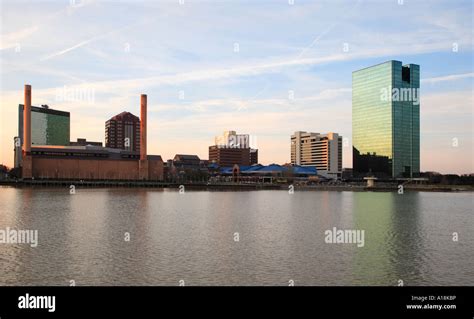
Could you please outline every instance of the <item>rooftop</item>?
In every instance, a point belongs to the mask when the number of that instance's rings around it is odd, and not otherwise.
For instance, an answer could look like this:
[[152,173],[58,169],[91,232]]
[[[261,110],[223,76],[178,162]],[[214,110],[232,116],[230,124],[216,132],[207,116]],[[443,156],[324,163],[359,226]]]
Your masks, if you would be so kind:
[[174,160],[195,160],[200,161],[200,158],[196,155],[179,154],[176,154],[174,158]]
[[133,114],[129,112],[124,111],[112,117],[110,120],[121,120],[134,119],[139,121],[139,117],[138,117]]

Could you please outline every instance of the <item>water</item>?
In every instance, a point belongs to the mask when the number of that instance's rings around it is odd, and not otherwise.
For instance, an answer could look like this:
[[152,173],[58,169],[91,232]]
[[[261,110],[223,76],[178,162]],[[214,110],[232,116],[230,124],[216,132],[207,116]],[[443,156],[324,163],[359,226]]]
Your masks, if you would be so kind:
[[[0,187],[0,229],[37,229],[39,238],[37,248],[24,244],[0,244],[0,285],[69,285],[71,279],[78,285],[177,285],[182,279],[186,285],[288,285],[291,279],[297,285],[397,285],[400,279],[406,285],[474,285],[474,218],[472,193],[438,193],[420,192],[392,193],[297,191],[292,195],[285,191],[211,192],[205,191],[191,191],[181,194],[174,190],[128,189],[77,189],[75,195],[69,195],[69,189],[28,188],[18,189]],[[359,249],[355,244],[327,244],[323,232],[334,227],[341,229],[359,229],[365,231],[365,245]],[[453,241],[453,231],[458,233],[459,241]],[[126,232],[130,234],[130,241],[125,241]],[[234,241],[238,232],[239,242]]]

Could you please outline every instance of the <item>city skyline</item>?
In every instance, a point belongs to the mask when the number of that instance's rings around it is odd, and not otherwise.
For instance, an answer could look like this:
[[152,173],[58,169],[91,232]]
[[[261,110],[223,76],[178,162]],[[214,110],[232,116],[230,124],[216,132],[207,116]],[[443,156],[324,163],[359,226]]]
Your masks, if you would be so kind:
[[[438,171],[442,173],[473,173],[472,103],[472,22],[469,17],[470,2],[460,1],[447,4],[425,1],[400,5],[395,0],[379,3],[356,1],[344,4],[345,10],[339,5],[298,1],[293,4],[255,4],[157,3],[145,2],[136,7],[131,2],[113,5],[86,1],[72,7],[61,2],[31,5],[25,13],[21,4],[5,1],[2,6],[9,9],[2,22],[1,149],[0,162],[13,167],[13,139],[18,129],[10,118],[17,119],[23,84],[32,84],[34,105],[49,104],[51,108],[71,112],[71,141],[80,138],[104,142],[103,123],[110,117],[123,111],[133,112],[138,108],[136,97],[141,91],[148,94],[149,114],[148,147],[151,153],[160,154],[166,159],[178,154],[194,154],[207,159],[208,148],[216,134],[229,130],[245,132],[257,137],[260,161],[264,164],[290,162],[290,135],[296,131],[323,132],[334,131],[348,139],[348,145],[343,147],[343,167],[352,167],[351,94],[351,73],[356,70],[390,60],[410,61],[421,66],[421,171]],[[429,8],[432,16],[418,19],[405,27],[397,15],[410,15]],[[85,15],[94,17],[92,23],[83,28],[75,28]],[[357,17],[357,12],[378,13],[371,19],[363,21]],[[239,12],[247,11],[252,7],[252,19],[239,16]],[[117,21],[109,18],[122,16],[126,7],[133,9]],[[360,30],[349,35],[343,31],[348,28]],[[253,15],[261,15],[259,28]],[[274,19],[277,15],[287,17],[284,21]],[[46,35],[58,40],[47,43]],[[97,17],[109,12],[104,21]],[[221,26],[219,31],[212,27],[217,23]]]

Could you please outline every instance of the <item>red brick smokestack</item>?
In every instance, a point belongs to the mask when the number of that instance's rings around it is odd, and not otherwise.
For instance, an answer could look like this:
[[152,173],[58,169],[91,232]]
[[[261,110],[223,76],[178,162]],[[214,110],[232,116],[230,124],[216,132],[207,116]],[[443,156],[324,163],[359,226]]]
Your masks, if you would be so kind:
[[142,94],[140,100],[140,160],[146,160],[147,158],[147,96],[146,94]]
[[24,85],[24,99],[23,122],[23,151],[25,155],[30,154],[31,150],[31,102],[32,98],[31,91],[31,85]]

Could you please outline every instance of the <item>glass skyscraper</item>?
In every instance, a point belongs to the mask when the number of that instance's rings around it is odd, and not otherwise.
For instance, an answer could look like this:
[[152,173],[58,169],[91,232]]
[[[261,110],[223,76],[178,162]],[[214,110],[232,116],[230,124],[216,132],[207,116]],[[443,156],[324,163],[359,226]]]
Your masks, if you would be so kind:
[[[33,106],[31,108],[31,139],[32,145],[58,145],[67,146],[70,142],[70,113],[62,111],[50,109],[46,104],[41,107]],[[18,120],[19,134],[21,145],[23,145],[23,116],[24,104],[19,104]]]
[[376,176],[399,177],[414,177],[420,172],[420,70],[419,65],[412,64],[404,65],[399,61],[388,61],[383,63],[353,72],[352,77],[352,122],[353,144],[353,170],[356,175],[366,175],[370,173]]

